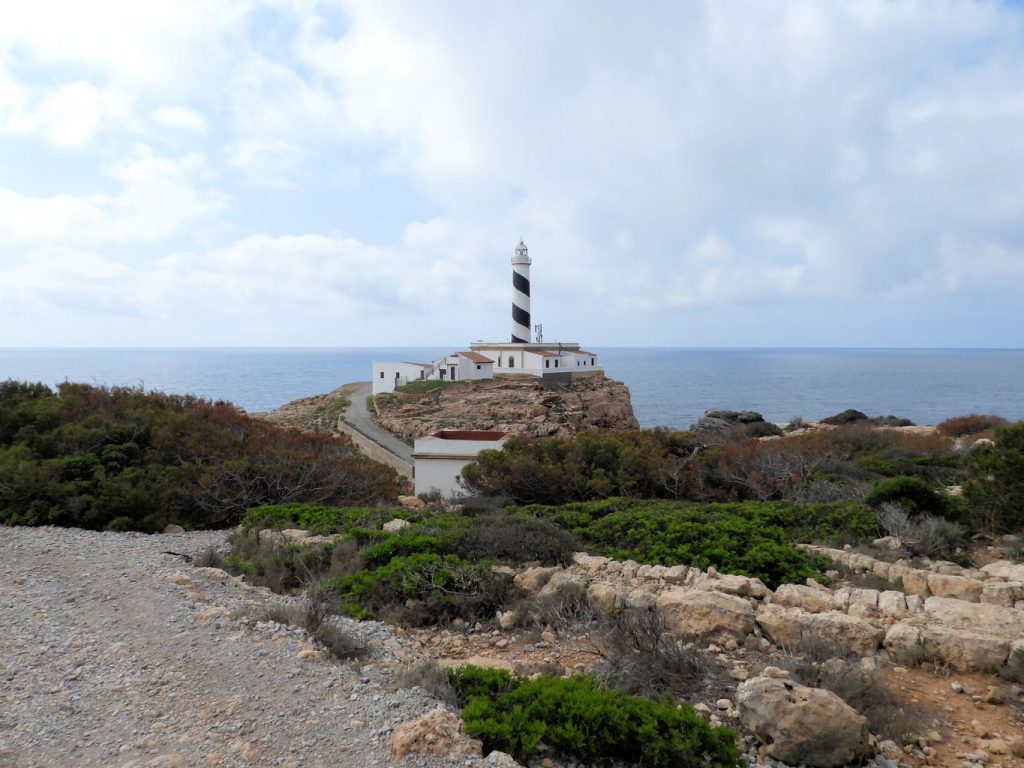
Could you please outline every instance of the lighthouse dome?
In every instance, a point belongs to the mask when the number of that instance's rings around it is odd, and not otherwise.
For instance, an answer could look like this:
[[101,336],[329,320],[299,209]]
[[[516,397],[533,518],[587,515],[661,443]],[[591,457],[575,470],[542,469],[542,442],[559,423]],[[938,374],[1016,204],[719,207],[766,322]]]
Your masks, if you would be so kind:
[[512,260],[512,264],[530,264],[531,261],[528,255],[528,249],[521,238],[515,250],[515,255]]

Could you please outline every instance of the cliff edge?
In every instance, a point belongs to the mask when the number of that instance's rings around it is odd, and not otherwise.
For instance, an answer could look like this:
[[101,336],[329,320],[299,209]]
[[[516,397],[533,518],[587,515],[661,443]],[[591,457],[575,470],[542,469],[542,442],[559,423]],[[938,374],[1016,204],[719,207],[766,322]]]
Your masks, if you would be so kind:
[[441,430],[496,430],[516,435],[543,436],[568,436],[589,429],[615,430],[639,428],[632,406],[628,389],[622,382],[598,376],[579,379],[556,385],[546,385],[536,378],[525,376],[451,383],[439,389],[420,394],[398,392],[375,396],[378,424],[401,438],[415,438]]

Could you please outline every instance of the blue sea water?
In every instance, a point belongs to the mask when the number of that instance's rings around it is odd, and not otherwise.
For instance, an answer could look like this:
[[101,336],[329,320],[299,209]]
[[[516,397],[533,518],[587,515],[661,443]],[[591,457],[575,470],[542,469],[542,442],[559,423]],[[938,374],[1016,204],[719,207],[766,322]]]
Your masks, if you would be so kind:
[[[715,407],[759,411],[770,421],[787,422],[793,418],[818,419],[851,407],[873,415],[897,415],[925,425],[967,413],[995,413],[1014,420],[1024,418],[1024,350],[926,349],[921,350],[600,348],[594,347],[608,375],[629,385],[636,414],[642,426],[688,427],[706,409]],[[297,398],[329,391],[345,383],[368,379],[373,359],[432,360],[452,350],[445,348],[298,348],[290,349],[0,349],[0,380],[12,378],[55,384],[66,380],[108,385],[141,385],[148,389],[230,400],[250,411],[267,411]]]

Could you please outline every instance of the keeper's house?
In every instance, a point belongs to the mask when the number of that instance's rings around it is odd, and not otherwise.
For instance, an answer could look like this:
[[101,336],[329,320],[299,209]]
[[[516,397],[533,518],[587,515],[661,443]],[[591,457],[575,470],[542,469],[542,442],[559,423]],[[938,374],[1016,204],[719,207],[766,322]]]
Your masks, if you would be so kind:
[[416,495],[435,492],[447,497],[464,495],[464,491],[458,483],[462,469],[476,458],[480,451],[487,449],[500,451],[507,436],[503,432],[466,430],[443,430],[415,440],[413,454]]

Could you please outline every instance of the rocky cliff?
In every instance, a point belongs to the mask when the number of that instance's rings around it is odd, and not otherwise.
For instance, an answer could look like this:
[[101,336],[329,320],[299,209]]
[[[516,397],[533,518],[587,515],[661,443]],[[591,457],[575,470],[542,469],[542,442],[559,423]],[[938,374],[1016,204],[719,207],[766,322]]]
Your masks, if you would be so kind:
[[621,382],[601,377],[590,377],[551,387],[532,377],[511,377],[484,381],[454,383],[436,391],[424,394],[396,393],[376,396],[377,419],[382,426],[400,437],[414,438],[445,429],[492,430],[533,436],[572,435],[584,430],[595,429],[613,430],[638,428],[627,387]]

